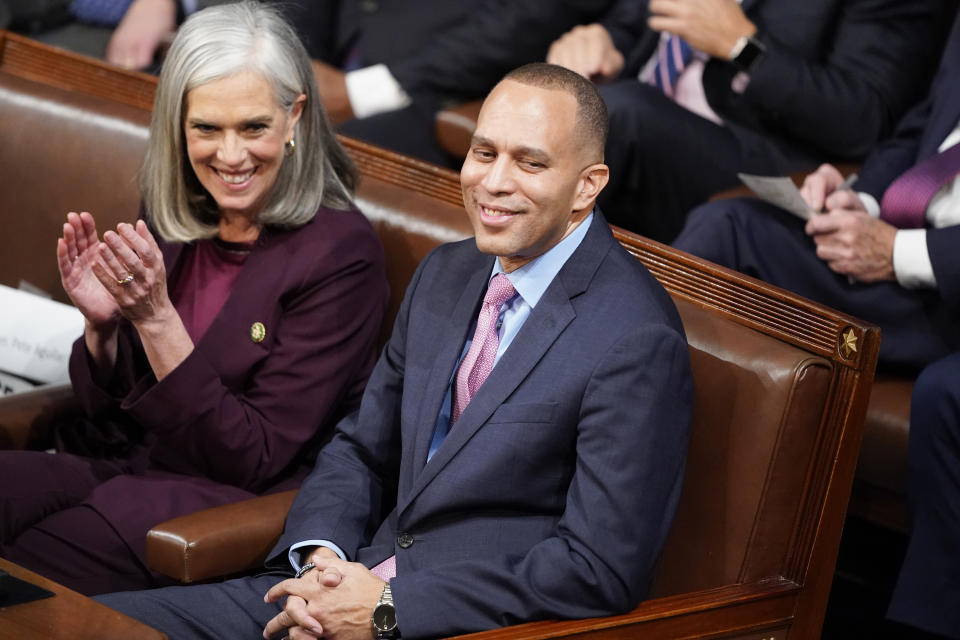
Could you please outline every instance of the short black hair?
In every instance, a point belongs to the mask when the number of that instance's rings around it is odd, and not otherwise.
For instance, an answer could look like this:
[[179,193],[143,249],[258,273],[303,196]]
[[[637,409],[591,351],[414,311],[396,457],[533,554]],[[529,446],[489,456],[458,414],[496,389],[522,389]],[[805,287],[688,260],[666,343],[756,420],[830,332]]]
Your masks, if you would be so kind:
[[578,131],[587,145],[594,146],[598,154],[598,158],[602,160],[609,128],[608,112],[605,104],[594,84],[579,74],[559,65],[537,62],[524,65],[506,74],[503,79],[545,89],[563,91],[573,96],[577,103]]

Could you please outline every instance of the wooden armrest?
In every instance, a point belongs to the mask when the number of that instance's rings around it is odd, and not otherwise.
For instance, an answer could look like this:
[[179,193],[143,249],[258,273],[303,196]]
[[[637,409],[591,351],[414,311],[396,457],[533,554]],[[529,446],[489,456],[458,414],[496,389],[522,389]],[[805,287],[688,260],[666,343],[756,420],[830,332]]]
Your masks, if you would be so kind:
[[268,553],[282,533],[286,515],[297,492],[291,490],[207,509],[169,520],[154,527],[147,533],[146,548],[147,561],[150,568],[185,583],[198,582],[245,572],[262,565]]
[[79,408],[70,384],[43,386],[37,389],[0,398],[0,449],[24,449],[29,444],[44,446],[44,441],[54,424],[78,412]]
[[607,617],[564,621],[549,620],[522,624],[457,636],[448,640],[554,640],[565,638],[600,640],[618,640],[656,638],[722,638],[732,640],[753,640],[786,638],[788,630],[786,624],[792,613],[791,597],[800,591],[799,586],[788,580],[777,579],[758,583],[732,585],[644,601],[628,614]]

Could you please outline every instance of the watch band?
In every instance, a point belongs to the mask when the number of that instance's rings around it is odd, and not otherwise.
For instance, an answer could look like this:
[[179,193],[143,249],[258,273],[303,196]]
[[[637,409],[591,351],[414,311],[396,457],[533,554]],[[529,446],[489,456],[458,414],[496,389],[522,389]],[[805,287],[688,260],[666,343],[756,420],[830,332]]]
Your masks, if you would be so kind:
[[741,36],[736,42],[730,52],[729,59],[739,70],[750,74],[763,57],[766,51],[765,45],[757,38],[757,33],[752,36]]
[[297,572],[295,577],[298,579],[316,567],[315,563],[309,562],[301,566],[301,567]]
[[377,605],[375,606],[372,618],[373,629],[377,640],[398,640],[401,636],[397,624],[395,607],[393,602],[391,585],[387,582],[384,587]]

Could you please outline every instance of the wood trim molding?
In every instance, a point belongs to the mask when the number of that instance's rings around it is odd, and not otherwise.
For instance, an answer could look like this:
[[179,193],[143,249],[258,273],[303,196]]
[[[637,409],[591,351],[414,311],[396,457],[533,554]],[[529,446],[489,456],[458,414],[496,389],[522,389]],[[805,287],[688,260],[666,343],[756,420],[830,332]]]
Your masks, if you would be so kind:
[[120,69],[104,62],[46,45],[23,36],[5,31],[0,31],[0,71],[66,90],[104,98],[148,111],[152,110],[156,85],[156,78],[148,74]]

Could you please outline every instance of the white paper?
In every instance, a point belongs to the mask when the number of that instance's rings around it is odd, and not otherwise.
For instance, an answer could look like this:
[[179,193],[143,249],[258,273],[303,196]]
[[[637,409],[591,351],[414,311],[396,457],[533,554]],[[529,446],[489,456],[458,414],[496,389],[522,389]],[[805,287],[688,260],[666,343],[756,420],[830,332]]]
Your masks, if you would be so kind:
[[44,383],[68,381],[68,362],[73,343],[83,332],[83,316],[76,308],[8,287],[0,285],[0,369],[16,376]]
[[35,389],[37,385],[14,375],[0,371],[0,397]]
[[758,197],[795,215],[803,220],[808,220],[816,214],[803,199],[798,189],[789,177],[769,177],[738,173],[740,180],[748,187],[755,192]]

